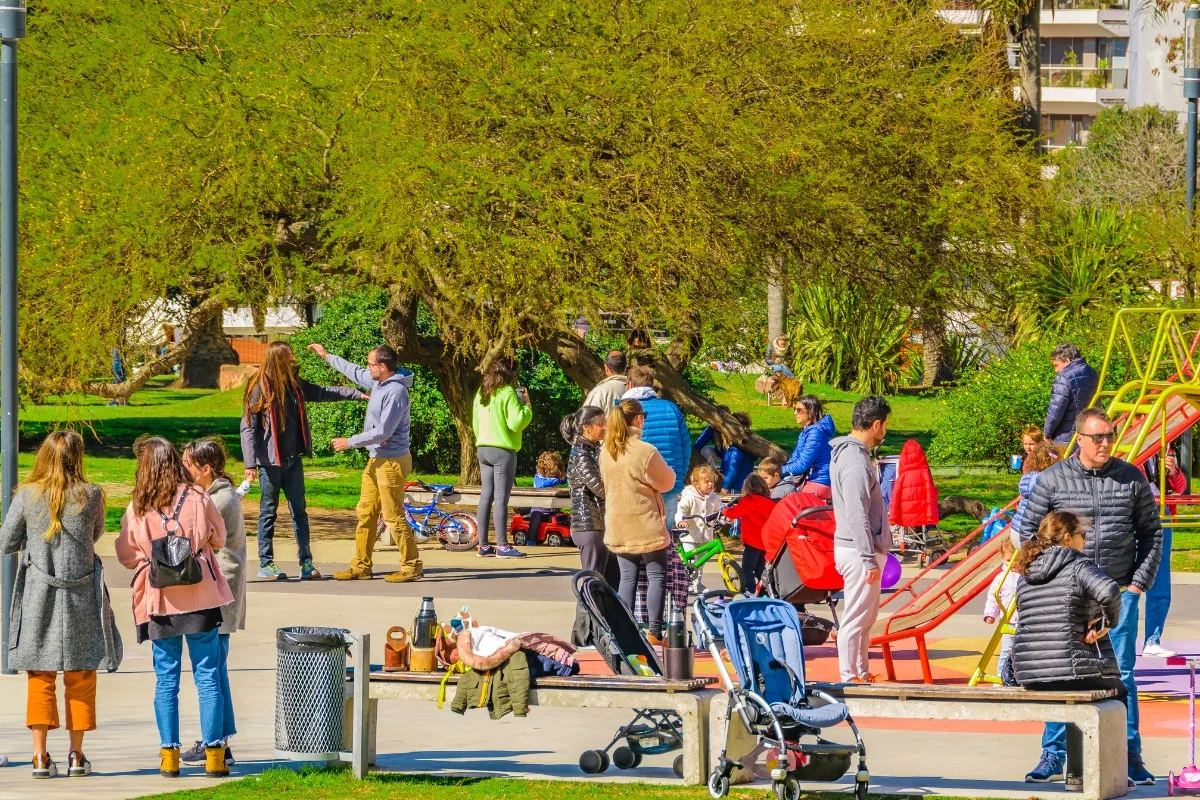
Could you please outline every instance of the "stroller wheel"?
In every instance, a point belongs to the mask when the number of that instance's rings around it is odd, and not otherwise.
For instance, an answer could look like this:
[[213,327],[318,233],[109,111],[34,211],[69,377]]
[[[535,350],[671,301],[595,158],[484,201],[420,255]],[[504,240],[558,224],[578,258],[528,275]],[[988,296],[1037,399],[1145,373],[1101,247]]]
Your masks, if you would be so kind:
[[592,775],[601,773],[607,770],[609,763],[609,757],[606,752],[598,750],[590,750],[582,753],[579,760],[580,769],[586,774]]
[[627,770],[636,768],[640,765],[642,758],[641,754],[626,746],[621,746],[614,750],[612,756],[612,765],[621,770]]
[[708,787],[710,795],[715,800],[720,800],[726,796],[729,792],[730,782],[728,775],[723,774],[719,768],[713,771],[708,780]]
[[788,779],[788,780],[775,783],[773,788],[777,798],[780,800],[799,800],[801,790],[799,781],[794,779]]
[[674,760],[672,766],[673,771],[677,778],[683,779],[684,775],[683,756],[679,755]]
[[856,800],[867,800],[869,791],[869,781],[863,780],[856,780],[855,787],[855,796]]

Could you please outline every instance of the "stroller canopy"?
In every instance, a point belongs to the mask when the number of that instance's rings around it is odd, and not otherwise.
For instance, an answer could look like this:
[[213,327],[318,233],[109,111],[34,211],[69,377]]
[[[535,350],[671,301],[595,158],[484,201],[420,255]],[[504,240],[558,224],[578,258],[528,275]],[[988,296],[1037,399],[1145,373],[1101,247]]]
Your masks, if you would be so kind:
[[628,661],[628,656],[644,656],[649,667],[659,676],[663,676],[663,670],[653,649],[645,638],[628,608],[602,576],[593,571],[580,571],[573,578],[573,588],[578,602],[587,614],[590,622],[590,640],[608,663],[614,674],[636,674]]
[[725,643],[741,686],[756,693],[765,700],[775,713],[814,727],[826,727],[838,724],[848,716],[848,708],[843,704],[832,704],[815,709],[808,706],[800,620],[795,608],[786,602],[770,598],[737,599],[725,607],[723,621]]
[[843,582],[834,565],[833,540],[835,525],[832,510],[815,511],[811,509],[826,506],[826,502],[815,495],[804,492],[795,492],[777,503],[762,531],[764,547],[768,562],[774,562],[781,548],[786,546],[797,575],[806,588],[821,591],[836,591],[843,588]]
[[938,504],[938,493],[933,480],[926,455],[918,442],[910,439],[903,447],[900,456],[897,476],[891,492],[889,515],[892,524],[905,527],[935,526],[939,523]]

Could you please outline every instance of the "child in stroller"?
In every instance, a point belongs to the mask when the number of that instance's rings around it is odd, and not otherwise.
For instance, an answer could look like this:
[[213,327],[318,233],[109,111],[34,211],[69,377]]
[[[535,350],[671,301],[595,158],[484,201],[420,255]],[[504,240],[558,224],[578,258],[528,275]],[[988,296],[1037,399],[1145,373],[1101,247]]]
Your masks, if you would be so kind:
[[[859,758],[855,782],[855,800],[866,800],[869,784],[864,743],[846,705],[806,683],[800,621],[794,606],[784,601],[761,598],[732,599],[734,594],[717,590],[697,598],[693,606],[693,626],[702,645],[711,652],[729,701],[725,719],[726,742],[733,714],[757,740],[757,746],[736,761],[728,758],[724,746],[707,781],[711,797],[721,798],[728,794],[732,772],[740,765],[757,778],[771,781],[774,793],[780,800],[800,798],[801,781],[837,781],[848,771],[855,753]],[[846,721],[854,735],[855,744],[839,744],[823,739],[820,732]],[[723,640],[737,676],[736,684],[726,668],[718,642]]]

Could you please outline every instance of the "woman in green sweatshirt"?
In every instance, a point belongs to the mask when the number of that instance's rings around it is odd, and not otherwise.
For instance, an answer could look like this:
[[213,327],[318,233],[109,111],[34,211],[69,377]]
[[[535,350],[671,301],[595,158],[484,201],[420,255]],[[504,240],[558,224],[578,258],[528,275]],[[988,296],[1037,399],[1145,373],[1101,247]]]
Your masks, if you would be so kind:
[[[532,411],[527,390],[523,387],[515,388],[515,368],[511,360],[502,357],[484,374],[481,387],[474,399],[472,424],[481,476],[481,488],[477,519],[479,534],[478,557],[521,557],[525,554],[508,544],[508,504],[515,478],[517,455],[522,443],[522,432],[532,421]],[[488,520],[493,522],[496,540],[495,548],[488,544]]]

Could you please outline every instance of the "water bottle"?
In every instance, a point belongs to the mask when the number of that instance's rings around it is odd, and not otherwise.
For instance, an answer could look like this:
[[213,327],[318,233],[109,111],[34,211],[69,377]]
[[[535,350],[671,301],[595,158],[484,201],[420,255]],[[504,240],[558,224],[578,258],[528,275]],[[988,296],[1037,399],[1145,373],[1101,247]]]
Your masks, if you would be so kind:
[[438,623],[432,597],[423,597],[421,606],[414,620],[413,629],[413,647],[418,648],[433,648],[435,643]]
[[687,644],[687,632],[686,623],[679,609],[668,601],[671,606],[667,630],[667,644],[668,648],[684,648]]
[[235,491],[239,498],[244,498],[249,493],[252,483],[251,479],[247,478],[239,485]]

